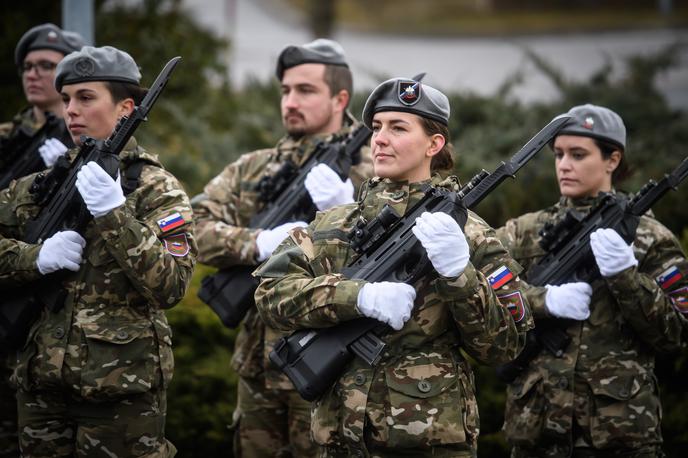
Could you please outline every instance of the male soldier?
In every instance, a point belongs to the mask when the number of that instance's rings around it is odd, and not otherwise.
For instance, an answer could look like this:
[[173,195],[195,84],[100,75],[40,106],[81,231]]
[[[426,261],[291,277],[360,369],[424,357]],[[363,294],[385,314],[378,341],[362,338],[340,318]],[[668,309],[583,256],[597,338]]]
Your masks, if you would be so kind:
[[[24,151],[17,151],[18,147],[12,148],[13,143],[18,146],[21,141],[31,137],[42,127],[46,120],[46,112],[52,113],[56,118],[63,119],[63,107],[60,95],[55,89],[53,81],[55,68],[65,55],[83,47],[83,39],[76,33],[64,31],[52,24],[44,24],[32,28],[21,37],[15,49],[15,62],[21,76],[24,93],[29,106],[16,115],[12,122],[0,124],[0,177],[10,179],[19,178],[8,170]],[[12,369],[13,353],[3,346],[0,350],[0,457],[19,457],[19,448],[17,435],[16,402],[15,391],[9,385],[9,379]],[[71,140],[63,122],[61,120],[54,132],[57,137],[47,139],[40,147],[38,151],[45,166],[52,166],[59,156],[68,150],[63,143],[71,144]]]
[[[24,457],[57,457],[90,456],[129,457],[143,456],[172,457],[176,449],[165,437],[166,390],[172,374],[171,332],[163,311],[182,299],[192,275],[196,251],[192,233],[192,211],[188,198],[177,180],[163,169],[156,156],[143,150],[132,137],[119,155],[119,171],[115,180],[97,162],[88,162],[77,172],[75,185],[90,217],[82,231],[61,230],[39,244],[23,243],[28,223],[42,210],[31,190],[36,174],[14,181],[0,195],[0,284],[25,292],[62,291],[44,306],[19,353],[13,379],[19,388],[17,393],[20,447]],[[111,47],[95,48],[88,46],[66,57],[57,67],[55,85],[62,96],[68,128],[78,146],[81,134],[101,141],[108,137],[122,117],[130,115],[147,91],[140,86],[141,73],[131,55]],[[73,149],[67,152],[71,160],[77,151]]]
[[[262,177],[274,174],[286,160],[290,160],[300,167],[309,159],[317,142],[345,136],[358,124],[347,110],[352,90],[352,78],[342,47],[332,40],[320,39],[301,46],[287,46],[278,57],[276,74],[281,84],[281,114],[287,133],[274,148],[260,150],[244,155],[228,166],[204,188],[203,200],[194,203],[200,261],[219,268],[241,265],[256,265],[267,258],[286,236],[289,229],[306,222],[287,223],[270,230],[247,229],[250,218],[264,206],[259,199],[258,184]],[[261,457],[274,456],[315,456],[316,450],[310,439],[310,405],[299,396],[287,378],[269,364],[268,355],[279,335],[262,323],[256,309],[248,312],[237,337],[232,365],[239,375],[238,402],[234,417],[236,455]],[[350,179],[343,181],[326,165],[320,164],[309,173],[305,185],[316,206],[321,210],[353,201],[354,191],[372,172],[368,149],[364,148],[361,163],[351,168]]]
[[[22,84],[26,99],[30,106],[21,111],[11,122],[0,124],[0,177],[15,162],[24,151],[10,151],[12,144],[23,138],[31,138],[46,121],[46,114],[50,113],[57,118],[63,119],[63,107],[60,95],[53,85],[56,65],[68,54],[81,48],[85,44],[79,33],[64,31],[53,24],[47,23],[32,28],[23,35],[15,48],[15,61],[22,79]],[[47,167],[52,166],[59,156],[63,155],[67,150],[65,143],[69,146],[73,145],[63,122],[59,122],[49,138],[40,146],[38,153]]]
[[[640,217],[634,242],[628,245],[614,229],[600,229],[590,234],[590,245],[600,276],[590,278],[590,284],[581,281],[527,288],[526,293],[539,329],[562,328],[570,340],[560,356],[543,349],[509,385],[504,428],[514,457],[661,457],[661,407],[654,370],[655,353],[680,348],[681,336],[688,328],[688,263],[675,236],[649,214]],[[510,220],[497,232],[517,261],[528,268],[546,254],[539,244],[541,229],[548,223],[557,223],[571,210],[586,213],[607,193],[617,194],[613,187],[626,175],[626,129],[620,116],[608,108],[588,104],[572,108],[568,113],[572,118],[559,132],[553,143],[555,166],[561,197],[555,206]]]

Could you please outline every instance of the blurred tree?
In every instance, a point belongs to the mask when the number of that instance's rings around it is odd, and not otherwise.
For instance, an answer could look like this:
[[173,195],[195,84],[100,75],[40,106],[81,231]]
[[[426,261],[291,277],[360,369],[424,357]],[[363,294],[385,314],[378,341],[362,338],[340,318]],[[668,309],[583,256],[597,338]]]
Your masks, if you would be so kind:
[[336,0],[307,0],[306,7],[309,25],[312,35],[317,38],[322,37],[331,37],[334,30],[336,11]]

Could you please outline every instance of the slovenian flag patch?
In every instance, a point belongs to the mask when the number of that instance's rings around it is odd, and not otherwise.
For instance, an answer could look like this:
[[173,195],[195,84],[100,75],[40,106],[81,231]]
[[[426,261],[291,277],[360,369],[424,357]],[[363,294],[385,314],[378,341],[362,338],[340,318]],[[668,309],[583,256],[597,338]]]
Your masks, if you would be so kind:
[[498,299],[502,305],[506,306],[510,313],[516,323],[520,322],[525,316],[525,308],[522,295],[519,291],[515,291],[504,295],[497,295]]
[[682,276],[677,266],[672,266],[659,275],[656,279],[661,288],[665,290],[682,278]]
[[164,218],[157,221],[157,223],[162,232],[164,233],[168,232],[185,224],[185,221],[181,214],[176,212]]
[[502,265],[501,267],[496,270],[486,278],[494,291],[507,283],[514,278],[513,274],[506,265]]

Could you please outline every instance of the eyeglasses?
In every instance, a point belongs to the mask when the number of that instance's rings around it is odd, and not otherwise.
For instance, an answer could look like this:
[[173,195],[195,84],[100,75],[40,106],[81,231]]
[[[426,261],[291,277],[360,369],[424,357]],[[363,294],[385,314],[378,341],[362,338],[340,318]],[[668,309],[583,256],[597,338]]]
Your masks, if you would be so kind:
[[56,63],[44,60],[42,60],[35,63],[29,62],[24,62],[22,66],[19,68],[19,72],[20,76],[25,73],[29,73],[32,69],[36,69],[37,76],[42,76],[52,71],[56,68],[57,64]]

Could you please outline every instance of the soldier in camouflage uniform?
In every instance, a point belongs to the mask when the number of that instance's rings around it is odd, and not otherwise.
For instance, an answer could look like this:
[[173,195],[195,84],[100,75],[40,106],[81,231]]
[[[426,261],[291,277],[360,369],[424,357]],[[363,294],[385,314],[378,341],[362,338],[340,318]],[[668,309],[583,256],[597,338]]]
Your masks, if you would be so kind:
[[[3,285],[31,287],[45,275],[58,270],[63,276],[62,286],[67,294],[60,308],[42,310],[19,354],[13,378],[18,387],[19,433],[23,457],[107,456],[112,457],[172,457],[177,450],[165,439],[166,389],[172,377],[173,365],[170,328],[163,311],[181,301],[191,277],[196,253],[190,203],[179,182],[162,167],[156,156],[146,152],[133,138],[120,154],[122,176],[115,180],[93,161],[83,166],[77,175],[76,187],[93,219],[80,234],[71,230],[60,231],[38,246],[21,242],[28,221],[40,211],[29,189],[35,178],[34,174],[14,182],[0,194],[0,232],[2,239],[0,258],[0,281]],[[62,94],[68,126],[77,145],[81,134],[102,140],[110,134],[121,116],[129,114],[145,95],[137,65],[129,55],[112,47],[87,47],[67,57],[58,65],[55,86]],[[126,197],[120,183],[130,179],[129,167],[139,167],[138,183]]]
[[[84,44],[81,36],[75,33],[63,31],[53,24],[44,24],[35,27],[26,32],[19,41],[15,50],[15,61],[21,76],[24,93],[29,106],[16,115],[12,121],[0,124],[0,174],[6,171],[18,157],[8,151],[7,145],[18,135],[32,136],[44,124],[46,117],[45,112],[50,112],[61,118],[63,110],[61,97],[54,87],[53,83],[55,67],[66,54],[79,49]],[[8,384],[15,357],[14,353],[3,346],[0,350],[0,458],[19,457],[19,445],[17,435],[16,391]],[[54,154],[48,154],[56,150],[56,141],[61,143],[59,139],[51,139],[48,145],[43,145],[43,159],[48,167],[52,165]],[[58,146],[57,151],[63,152]]]
[[[613,229],[600,229],[591,235],[591,247],[602,277],[591,283],[570,283],[558,286],[529,287],[526,293],[538,326],[546,319],[564,318],[565,330],[572,339],[561,358],[543,350],[509,386],[504,428],[512,450],[512,457],[612,457],[661,457],[661,408],[654,368],[655,352],[679,349],[682,332],[687,328],[688,300],[688,264],[678,242],[670,231],[648,214],[641,217],[634,243],[629,247]],[[561,195],[559,204],[509,221],[497,233],[519,263],[528,268],[545,254],[539,243],[539,230],[547,223],[556,223],[572,208],[586,213],[600,198],[600,192],[615,192],[613,186],[627,171],[625,158],[626,130],[619,115],[604,107],[585,105],[572,108],[568,113],[574,117],[559,133],[553,144],[555,164]]]
[[[34,27],[25,33],[19,41],[15,50],[15,62],[21,76],[24,93],[30,106],[24,109],[10,122],[0,124],[0,174],[18,157],[10,154],[2,146],[19,133],[30,137],[46,122],[46,112],[52,113],[59,118],[63,118],[63,107],[60,94],[56,91],[53,84],[56,66],[66,55],[81,48],[84,44],[81,36],[77,33],[64,31],[50,23]],[[39,150],[45,164],[49,167],[53,165],[57,158],[65,153],[67,149],[62,142],[72,143],[65,128],[63,138],[49,138]]]
[[387,345],[379,363],[372,368],[356,357],[345,369],[338,381],[314,404],[311,429],[322,456],[476,456],[479,423],[473,372],[462,350],[482,363],[495,364],[515,357],[524,345],[526,332],[533,324],[520,290],[520,266],[510,258],[490,227],[470,210],[464,230],[446,213],[423,213],[412,230],[425,249],[435,270],[411,285],[397,282],[371,282],[344,279],[340,272],[355,256],[346,236],[358,220],[371,221],[387,203],[402,215],[423,196],[423,188],[429,184],[458,191],[460,185],[455,177],[443,179],[436,171],[453,169],[448,133],[449,102],[444,94],[418,81],[396,78],[382,83],[369,97],[363,113],[364,123],[374,131],[371,146],[376,177],[365,184],[360,201],[320,213],[308,227],[294,229],[266,263],[255,272],[263,279],[256,294],[258,310],[269,325],[286,332],[307,328],[324,328],[365,316],[388,324],[395,330],[383,336]]
[[[288,223],[271,230],[255,230],[247,227],[252,216],[263,209],[258,184],[262,177],[275,174],[286,160],[290,160],[300,167],[309,160],[318,141],[338,141],[349,135],[358,124],[346,109],[352,92],[352,77],[340,45],[330,40],[320,39],[302,46],[287,46],[278,57],[276,73],[282,88],[281,109],[287,135],[280,140],[276,147],[245,154],[229,165],[206,186],[201,197],[193,199],[199,247],[199,261],[220,268],[236,265],[256,265],[267,257],[286,235],[288,229],[305,222]],[[289,380],[269,363],[268,355],[274,344],[283,335],[263,324],[255,308],[251,308],[242,323],[236,340],[232,364],[239,376],[237,409],[234,414],[235,457],[314,456],[317,450],[310,437],[310,404],[299,397]],[[355,188],[373,174],[367,147],[360,150],[361,162],[351,168],[350,179],[344,182],[327,166],[319,164],[309,174],[304,184],[319,210],[353,201]]]

